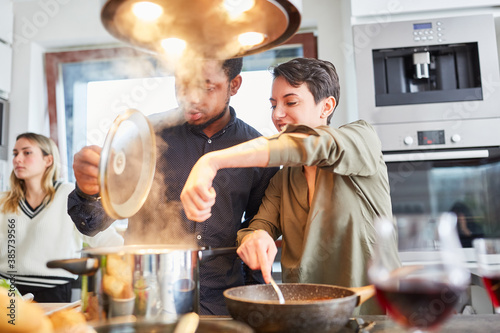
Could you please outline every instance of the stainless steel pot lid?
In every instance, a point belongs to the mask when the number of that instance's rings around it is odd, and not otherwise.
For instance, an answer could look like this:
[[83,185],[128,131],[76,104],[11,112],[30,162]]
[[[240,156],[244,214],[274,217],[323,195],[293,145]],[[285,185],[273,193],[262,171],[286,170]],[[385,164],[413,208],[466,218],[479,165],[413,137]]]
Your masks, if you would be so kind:
[[101,200],[106,213],[111,217],[117,219],[123,219],[134,215],[141,208],[147,197],[152,185],[156,163],[156,147],[154,130],[147,118],[137,110],[130,109],[117,117],[107,135],[101,154],[99,166],[99,179]]

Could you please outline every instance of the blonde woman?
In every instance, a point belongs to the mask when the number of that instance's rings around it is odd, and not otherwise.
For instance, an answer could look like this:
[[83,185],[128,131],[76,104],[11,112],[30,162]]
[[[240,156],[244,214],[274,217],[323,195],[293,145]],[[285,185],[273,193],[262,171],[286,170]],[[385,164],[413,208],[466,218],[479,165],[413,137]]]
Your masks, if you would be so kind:
[[84,236],[78,231],[67,213],[67,196],[75,188],[73,184],[63,183],[59,180],[60,166],[58,149],[51,139],[35,133],[23,133],[18,136],[13,150],[13,170],[10,176],[10,190],[0,195],[0,277],[11,279],[22,294],[32,293],[36,302],[71,302],[71,284],[78,277],[61,269],[48,269],[45,262],[52,260],[80,257],[79,251],[85,242],[92,246],[114,246],[123,244],[123,239],[112,227],[94,237]]

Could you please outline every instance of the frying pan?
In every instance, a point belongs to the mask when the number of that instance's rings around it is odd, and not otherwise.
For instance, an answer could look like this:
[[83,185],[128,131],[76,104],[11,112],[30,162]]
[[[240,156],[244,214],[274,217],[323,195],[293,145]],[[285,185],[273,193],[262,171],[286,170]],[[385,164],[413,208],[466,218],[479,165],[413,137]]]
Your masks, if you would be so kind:
[[236,320],[244,322],[259,332],[334,332],[343,328],[348,322],[355,307],[361,304],[375,294],[375,289],[373,285],[356,288],[347,288],[336,286],[319,284],[287,283],[279,285],[285,299],[285,304],[280,304],[272,285],[254,285],[244,286],[227,289],[224,294],[229,314]]

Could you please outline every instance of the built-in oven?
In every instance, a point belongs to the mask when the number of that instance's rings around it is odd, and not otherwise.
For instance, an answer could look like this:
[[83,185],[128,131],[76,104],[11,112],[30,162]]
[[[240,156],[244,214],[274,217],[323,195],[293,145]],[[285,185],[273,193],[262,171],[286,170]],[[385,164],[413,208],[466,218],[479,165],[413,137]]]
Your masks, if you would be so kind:
[[381,140],[384,155],[388,168],[394,216],[415,213],[434,214],[446,211],[454,211],[459,217],[459,233],[464,246],[470,247],[472,238],[486,236],[500,236],[500,79],[494,19],[492,15],[473,15],[469,16],[434,18],[410,21],[387,21],[353,26],[359,115],[374,126]]
[[394,216],[412,214],[435,214],[448,211],[453,212],[459,217],[457,228],[463,247],[471,247],[473,238],[500,236],[500,148],[496,147],[469,150],[437,151],[417,151],[410,153],[391,152],[384,155],[387,165]]

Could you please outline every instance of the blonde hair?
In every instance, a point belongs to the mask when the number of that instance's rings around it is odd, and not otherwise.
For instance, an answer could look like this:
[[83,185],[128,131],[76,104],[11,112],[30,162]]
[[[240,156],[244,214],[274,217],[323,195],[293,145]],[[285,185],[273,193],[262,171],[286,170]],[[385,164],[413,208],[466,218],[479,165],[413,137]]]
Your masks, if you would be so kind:
[[[43,203],[46,204],[53,199],[55,192],[54,182],[59,179],[60,171],[60,159],[58,149],[53,140],[45,136],[38,134],[27,132],[17,136],[16,141],[22,138],[24,138],[37,145],[41,149],[43,156],[53,156],[53,163],[48,167],[46,169],[42,178],[41,183],[42,188],[46,194]],[[19,208],[18,202],[25,199],[26,188],[24,180],[17,178],[13,170],[10,176],[10,189],[4,197],[0,200],[0,204],[2,213],[17,213]]]

